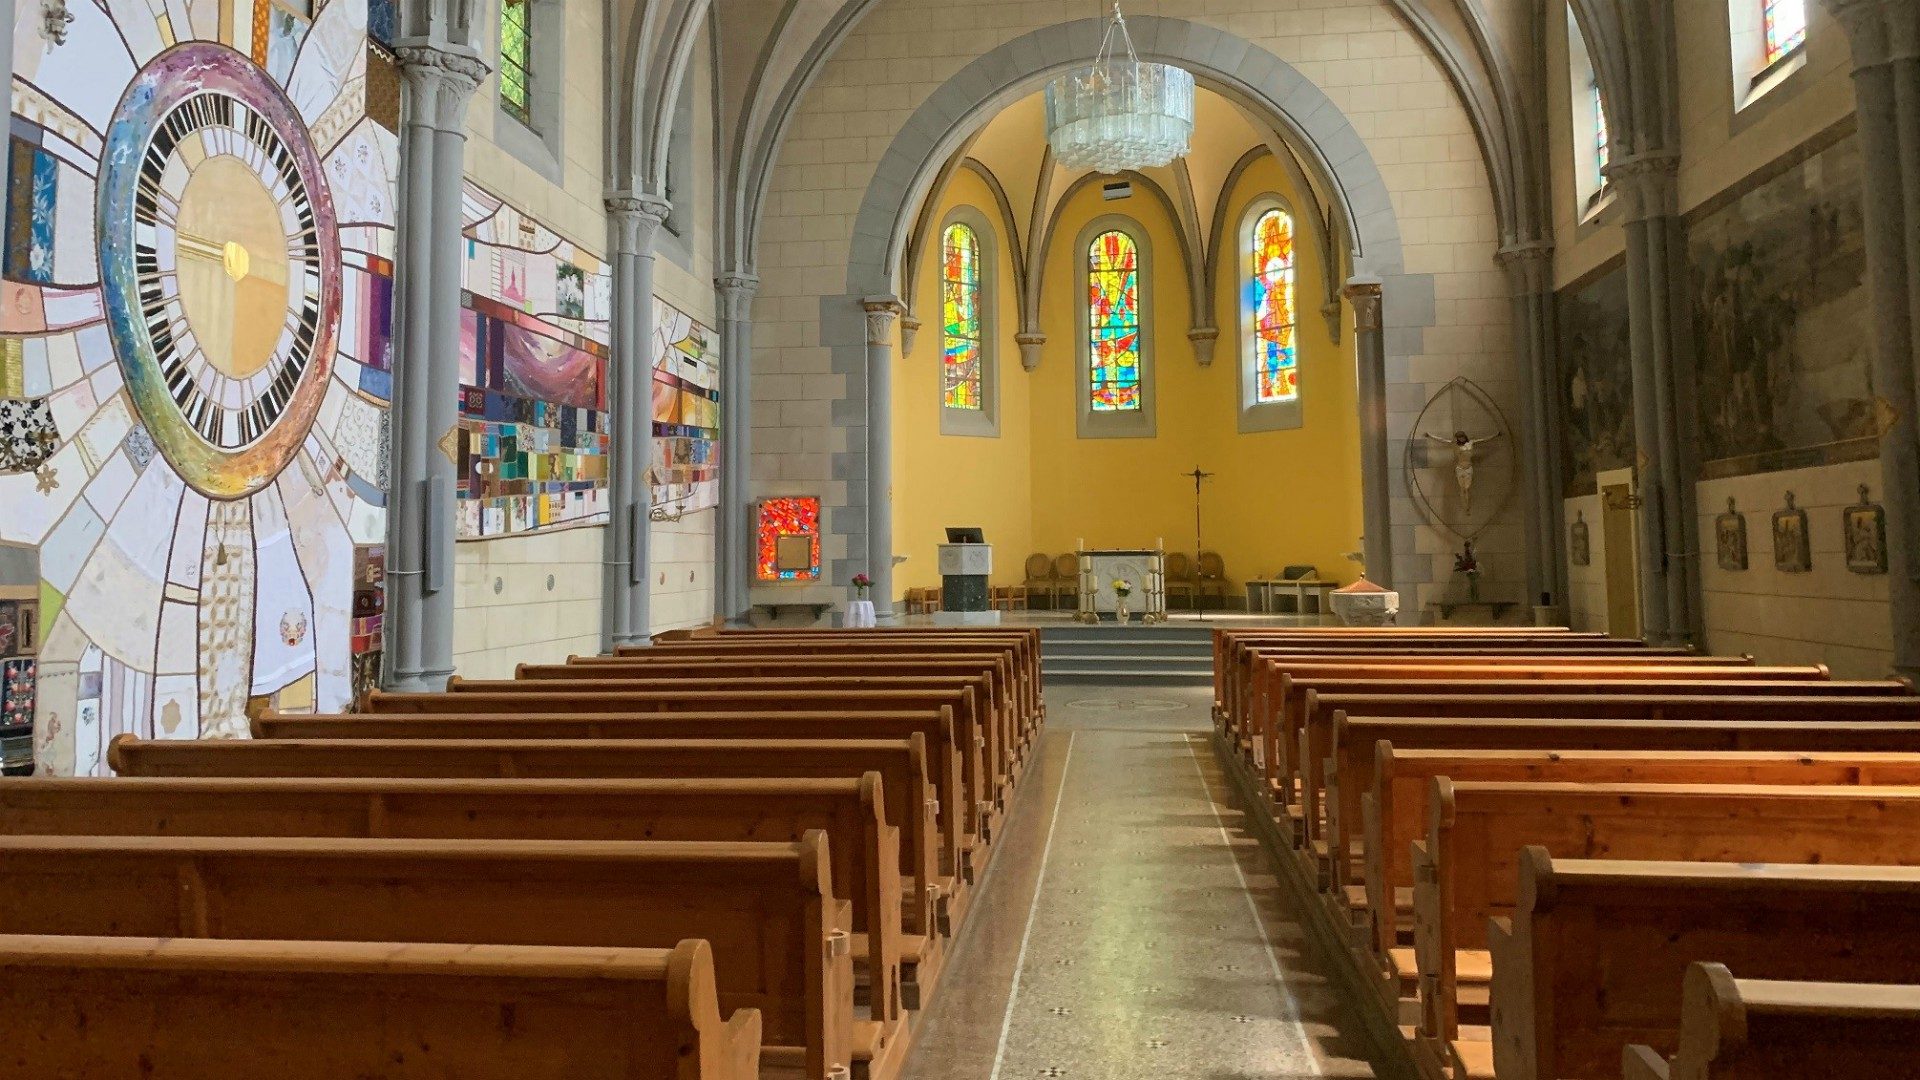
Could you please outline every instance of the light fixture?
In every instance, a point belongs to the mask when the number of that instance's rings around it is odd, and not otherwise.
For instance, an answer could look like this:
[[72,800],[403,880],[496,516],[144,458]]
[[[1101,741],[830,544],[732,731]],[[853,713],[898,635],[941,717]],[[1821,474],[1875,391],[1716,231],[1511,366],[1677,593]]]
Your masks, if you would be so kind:
[[[1061,165],[1071,168],[1090,168],[1106,174],[1162,166],[1187,153],[1194,126],[1194,80],[1190,72],[1169,65],[1142,62],[1138,57],[1117,0],[1095,61],[1053,79],[1046,88],[1048,138]],[[1116,41],[1124,47],[1124,58],[1116,53]]]

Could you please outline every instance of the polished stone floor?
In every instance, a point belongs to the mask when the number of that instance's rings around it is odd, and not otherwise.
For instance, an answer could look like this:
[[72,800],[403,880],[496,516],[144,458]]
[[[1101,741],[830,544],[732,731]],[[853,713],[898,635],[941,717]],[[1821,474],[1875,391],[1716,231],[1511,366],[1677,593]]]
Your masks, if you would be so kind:
[[1370,1076],[1355,1027],[1313,963],[1256,843],[1245,831],[1207,742],[1209,689],[1048,685],[1049,723],[1037,771],[1023,786],[933,1006],[922,1022],[904,1080],[997,1080],[1035,1077],[1138,1078],[1175,1076],[1219,1080]]

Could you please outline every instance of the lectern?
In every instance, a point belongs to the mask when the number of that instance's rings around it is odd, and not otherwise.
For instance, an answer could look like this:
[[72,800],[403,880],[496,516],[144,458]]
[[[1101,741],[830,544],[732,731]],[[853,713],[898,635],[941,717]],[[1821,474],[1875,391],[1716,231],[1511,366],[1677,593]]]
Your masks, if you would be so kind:
[[943,580],[942,610],[933,616],[936,623],[962,625],[994,625],[999,623],[999,612],[990,609],[988,583],[992,568],[992,547],[984,542],[982,530],[975,528],[949,528],[947,532],[948,543],[938,547],[938,568]]

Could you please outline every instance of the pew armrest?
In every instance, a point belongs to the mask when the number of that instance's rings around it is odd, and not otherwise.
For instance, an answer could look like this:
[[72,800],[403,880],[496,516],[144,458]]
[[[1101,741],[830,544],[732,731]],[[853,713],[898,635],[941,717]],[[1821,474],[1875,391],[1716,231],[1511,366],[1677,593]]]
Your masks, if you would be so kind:
[[1622,1080],[1669,1080],[1670,1070],[1668,1062],[1649,1046],[1635,1044],[1624,1047],[1622,1058]]
[[758,1009],[744,1008],[735,1011],[725,1024],[724,1032],[725,1080],[756,1080],[760,1075],[760,1056],[762,1037],[762,1018]]

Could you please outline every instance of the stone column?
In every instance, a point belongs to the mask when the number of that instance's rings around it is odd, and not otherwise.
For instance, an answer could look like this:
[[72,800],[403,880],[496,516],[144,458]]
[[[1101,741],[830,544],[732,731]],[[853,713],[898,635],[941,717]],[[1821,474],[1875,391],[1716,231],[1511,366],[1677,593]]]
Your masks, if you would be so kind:
[[1523,506],[1527,539],[1527,580],[1531,603],[1545,605],[1563,613],[1565,600],[1561,565],[1563,504],[1559,482],[1560,448],[1558,440],[1558,380],[1551,272],[1554,248],[1550,242],[1534,241],[1509,245],[1501,250],[1496,259],[1508,272],[1513,301],[1515,361],[1520,373],[1524,430],[1516,446],[1523,469]]
[[867,508],[868,572],[873,584],[872,592],[876,602],[876,618],[891,619],[893,592],[891,387],[896,325],[905,308],[898,296],[867,297],[862,303],[866,316],[867,401],[867,434],[866,445],[868,476]]
[[1683,644],[1697,637],[1697,605],[1693,599],[1692,490],[1679,412],[1681,400],[1679,377],[1692,353],[1678,265],[1682,232],[1676,209],[1677,155],[1648,153],[1610,163],[1606,176],[1619,190],[1626,215],[1628,289],[1638,491],[1641,504],[1637,515],[1642,628],[1644,636],[1658,644]]
[[455,490],[458,431],[462,197],[466,110],[472,94],[490,70],[470,49],[436,44],[398,46],[403,82],[403,118],[395,277],[395,377],[393,394],[383,686],[404,690],[439,690],[453,672]]
[[1392,565],[1390,467],[1387,445],[1384,338],[1382,312],[1382,282],[1376,277],[1356,277],[1349,280],[1342,293],[1354,309],[1358,384],[1358,399],[1363,494],[1364,561],[1368,579],[1386,588],[1393,588],[1394,569]]
[[671,211],[667,201],[643,194],[619,193],[606,197],[613,254],[609,410],[609,521],[606,529],[603,586],[603,648],[648,643],[650,485],[647,476],[652,461],[651,404],[654,323],[653,270],[655,238]]
[[1909,0],[1825,0],[1848,34],[1852,52],[1858,129],[1864,164],[1864,221],[1874,343],[1873,376],[1881,419],[1882,484],[1876,494],[1887,511],[1890,610],[1894,669],[1905,676],[1920,677],[1920,440],[1915,418],[1920,378],[1920,10]]
[[721,388],[720,499],[716,535],[716,614],[730,622],[744,623],[750,608],[751,567],[754,559],[751,474],[752,422],[752,337],[751,306],[759,284],[758,277],[737,271],[723,274],[716,281],[720,310]]

